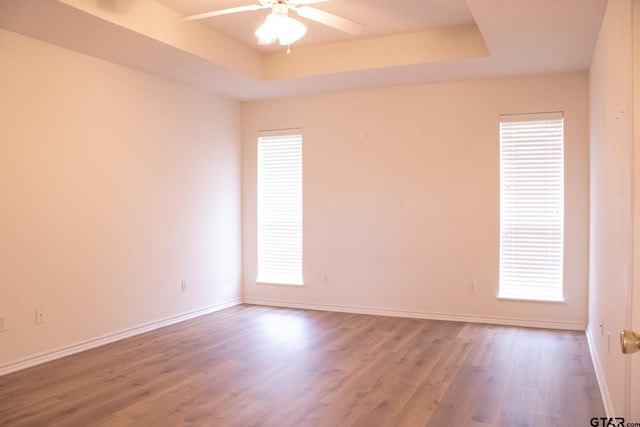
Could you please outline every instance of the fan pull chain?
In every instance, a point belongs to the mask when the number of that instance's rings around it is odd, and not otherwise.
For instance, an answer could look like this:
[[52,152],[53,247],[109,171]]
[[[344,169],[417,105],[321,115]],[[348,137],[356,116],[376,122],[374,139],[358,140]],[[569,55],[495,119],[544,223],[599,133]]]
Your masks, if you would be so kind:
[[288,46],[287,49],[287,54],[290,54],[291,53],[290,46],[291,45],[286,45]]

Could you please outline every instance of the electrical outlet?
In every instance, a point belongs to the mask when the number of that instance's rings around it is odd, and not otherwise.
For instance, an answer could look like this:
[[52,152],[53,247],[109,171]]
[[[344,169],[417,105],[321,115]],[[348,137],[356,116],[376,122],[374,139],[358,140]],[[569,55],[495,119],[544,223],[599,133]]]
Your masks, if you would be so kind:
[[188,283],[187,280],[181,280],[181,291],[183,292],[187,292],[187,287]]
[[325,272],[322,276],[322,283],[324,284],[328,284],[328,276]]
[[7,326],[6,315],[4,314],[0,314],[0,332],[5,331],[7,330]]
[[468,291],[471,293],[475,293],[476,291],[476,283],[473,281],[469,281],[468,284]]
[[45,312],[43,308],[36,308],[36,324],[40,324],[45,323]]

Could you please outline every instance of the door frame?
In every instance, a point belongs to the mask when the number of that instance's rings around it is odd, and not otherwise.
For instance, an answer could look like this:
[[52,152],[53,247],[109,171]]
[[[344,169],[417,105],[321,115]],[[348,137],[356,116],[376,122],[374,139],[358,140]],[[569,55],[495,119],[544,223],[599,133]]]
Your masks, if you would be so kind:
[[[632,279],[629,287],[626,311],[627,317],[627,327],[640,333],[640,171],[636,170],[636,166],[640,164],[640,0],[633,0],[631,5],[632,35],[631,45],[632,69],[632,77],[631,86],[632,90],[630,130],[631,152],[630,158],[632,175],[632,216],[633,220],[631,237],[632,263],[631,269]],[[627,358],[625,365],[625,411],[630,418],[626,421],[633,422],[640,422],[640,352]]]

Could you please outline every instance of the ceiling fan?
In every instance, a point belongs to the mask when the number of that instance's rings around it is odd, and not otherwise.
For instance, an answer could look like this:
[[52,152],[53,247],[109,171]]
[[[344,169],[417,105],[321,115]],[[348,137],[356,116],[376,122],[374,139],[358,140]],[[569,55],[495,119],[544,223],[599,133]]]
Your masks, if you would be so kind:
[[188,21],[197,20],[217,16],[242,12],[271,8],[272,12],[267,17],[265,23],[254,33],[258,36],[259,44],[270,44],[277,40],[282,45],[289,45],[298,40],[306,33],[306,25],[289,17],[289,10],[295,11],[299,16],[328,26],[350,34],[356,34],[364,30],[364,25],[355,22],[307,5],[322,2],[329,0],[258,0],[259,4],[235,7],[187,16],[182,19]]

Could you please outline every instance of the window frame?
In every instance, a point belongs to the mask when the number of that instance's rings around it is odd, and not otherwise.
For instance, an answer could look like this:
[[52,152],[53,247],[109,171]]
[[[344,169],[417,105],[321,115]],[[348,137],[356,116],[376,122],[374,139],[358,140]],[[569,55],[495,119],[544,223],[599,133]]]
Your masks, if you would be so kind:
[[564,115],[561,111],[549,113],[513,114],[500,115],[500,240],[498,298],[508,300],[523,300],[541,302],[565,302],[564,290],[564,152],[565,148],[564,125]]
[[300,128],[258,132],[257,145],[257,276],[256,283],[300,286],[304,285],[303,274],[303,202],[302,184],[303,172],[302,168],[303,148],[302,144],[303,136]]

